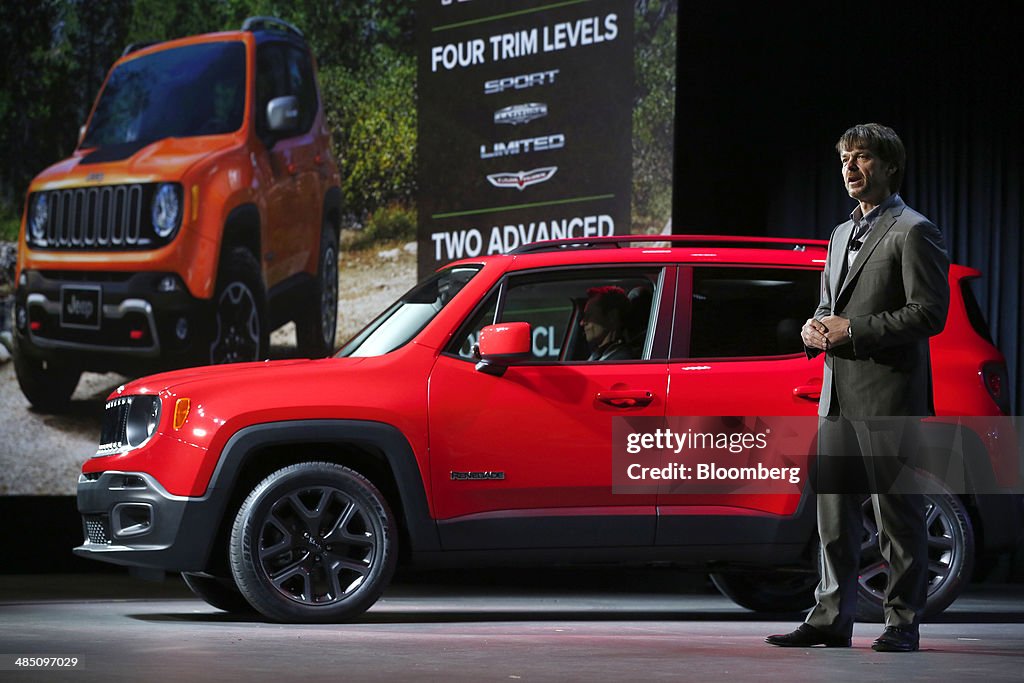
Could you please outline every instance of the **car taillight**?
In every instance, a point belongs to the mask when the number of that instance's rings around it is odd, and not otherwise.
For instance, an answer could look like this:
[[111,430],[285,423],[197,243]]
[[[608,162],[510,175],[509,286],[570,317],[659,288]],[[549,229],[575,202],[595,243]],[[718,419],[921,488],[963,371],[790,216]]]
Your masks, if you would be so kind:
[[980,372],[981,379],[986,389],[1003,414],[1007,415],[1011,413],[1007,370],[1004,362],[994,362],[983,365]]

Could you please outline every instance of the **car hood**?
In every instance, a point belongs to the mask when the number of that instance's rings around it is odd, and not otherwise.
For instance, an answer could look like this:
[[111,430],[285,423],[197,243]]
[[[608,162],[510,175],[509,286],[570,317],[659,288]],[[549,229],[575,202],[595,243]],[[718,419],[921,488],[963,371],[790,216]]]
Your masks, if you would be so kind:
[[195,392],[204,394],[217,393],[238,388],[247,391],[263,386],[272,385],[278,386],[284,381],[284,387],[293,388],[296,381],[305,381],[322,376],[327,369],[334,371],[353,367],[365,360],[361,358],[330,358],[316,360],[302,359],[254,362],[225,365],[204,366],[181,369],[148,376],[129,382],[121,386],[110,395],[110,400],[122,395],[145,394],[157,394],[178,395]]
[[38,191],[97,184],[137,183],[176,180],[197,162],[236,145],[237,141],[235,135],[219,135],[189,138],[168,138],[141,145],[120,145],[107,148],[77,150],[72,156],[46,169],[34,179],[31,190]]
[[[385,422],[407,432],[421,433],[425,428],[428,376],[436,356],[433,350],[411,342],[403,348],[384,355],[361,358],[331,358],[315,360],[288,360],[213,366],[180,370],[141,378],[118,388],[109,398],[142,394],[160,394],[165,412],[158,431],[198,447],[218,449],[235,433],[251,425],[300,420],[340,419]],[[180,427],[175,427],[171,415],[181,408],[187,415]]]

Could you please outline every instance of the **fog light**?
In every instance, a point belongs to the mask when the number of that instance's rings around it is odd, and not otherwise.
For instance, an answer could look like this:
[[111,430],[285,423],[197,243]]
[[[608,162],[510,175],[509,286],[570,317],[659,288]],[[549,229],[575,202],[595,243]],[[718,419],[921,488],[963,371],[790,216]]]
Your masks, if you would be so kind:
[[179,291],[179,283],[177,278],[173,276],[165,276],[159,281],[157,289],[158,291],[164,293]]
[[153,511],[151,505],[147,503],[124,503],[114,506],[111,517],[113,534],[117,537],[139,535],[151,530],[153,523]]
[[19,330],[25,331],[27,324],[27,312],[24,306],[20,305],[16,309],[16,325]]
[[188,323],[186,317],[180,317],[177,321],[175,327],[175,332],[176,336],[179,341],[185,341],[188,336]]

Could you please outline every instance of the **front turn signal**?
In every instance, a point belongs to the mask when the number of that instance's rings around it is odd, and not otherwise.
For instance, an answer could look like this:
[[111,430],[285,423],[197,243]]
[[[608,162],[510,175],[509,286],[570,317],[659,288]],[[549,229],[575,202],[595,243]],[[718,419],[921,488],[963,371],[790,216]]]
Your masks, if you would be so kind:
[[190,409],[190,398],[177,398],[175,405],[173,419],[173,426],[174,430],[180,430],[187,419]]

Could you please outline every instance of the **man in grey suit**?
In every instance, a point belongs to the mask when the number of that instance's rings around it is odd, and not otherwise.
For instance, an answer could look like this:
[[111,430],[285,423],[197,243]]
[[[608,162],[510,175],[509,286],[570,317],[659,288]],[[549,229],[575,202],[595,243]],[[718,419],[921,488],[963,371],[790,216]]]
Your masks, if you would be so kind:
[[927,534],[922,496],[894,486],[912,439],[913,421],[887,418],[933,414],[929,338],[943,330],[948,308],[948,261],[940,231],[922,215],[906,206],[897,193],[906,167],[903,143],[892,129],[875,123],[850,127],[837,142],[845,188],[858,203],[849,220],[835,228],[830,239],[819,306],[800,332],[809,356],[826,353],[819,419],[818,527],[822,550],[816,604],[800,627],[791,633],[767,636],[768,644],[787,647],[850,647],[856,608],[860,543],[863,526],[861,504],[869,492],[879,531],[880,551],[891,569],[884,605],[885,630],[872,646],[876,651],[914,652],[919,646],[919,625],[927,594]]

